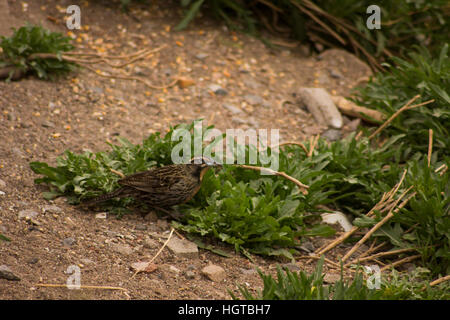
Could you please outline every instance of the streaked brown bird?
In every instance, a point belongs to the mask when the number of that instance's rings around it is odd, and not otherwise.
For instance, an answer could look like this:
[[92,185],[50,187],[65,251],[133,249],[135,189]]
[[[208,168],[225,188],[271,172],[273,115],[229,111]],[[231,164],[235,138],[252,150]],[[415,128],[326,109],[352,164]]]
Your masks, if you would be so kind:
[[190,200],[200,189],[203,177],[209,168],[219,166],[203,159],[201,163],[195,163],[195,159],[192,159],[190,164],[176,164],[153,168],[146,171],[133,174],[118,181],[121,187],[111,192],[90,200],[81,204],[84,206],[92,206],[105,201],[115,198],[120,198],[131,197],[143,202],[155,208],[168,208],[172,206],[184,203]]

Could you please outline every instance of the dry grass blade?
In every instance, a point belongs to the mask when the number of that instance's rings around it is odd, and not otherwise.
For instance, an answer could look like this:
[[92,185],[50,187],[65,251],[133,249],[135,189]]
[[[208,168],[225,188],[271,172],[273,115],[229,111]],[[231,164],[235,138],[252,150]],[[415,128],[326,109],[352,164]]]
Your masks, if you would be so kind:
[[102,77],[115,79],[130,80],[134,80],[142,83],[148,87],[152,89],[165,89],[173,86],[177,83],[179,79],[177,78],[168,84],[160,86],[158,86],[151,84],[144,80],[138,77],[133,76],[113,75],[107,75],[100,72],[96,70],[89,66],[84,66],[84,67]]
[[421,255],[413,255],[415,256],[410,256],[397,261],[388,265],[387,265],[380,269],[380,272],[383,272],[391,268],[393,268],[405,263],[412,261],[421,257]]
[[410,186],[406,191],[402,193],[398,199],[395,202],[393,207],[386,216],[368,231],[346,254],[342,259],[343,262],[347,260],[365,241],[370,238],[373,233],[381,227],[390,219],[394,216],[394,213],[398,212],[398,210],[402,208],[415,194],[415,192],[408,196],[397,208],[393,209],[398,203],[413,187],[414,186]]
[[428,163],[428,167],[430,167],[431,163],[432,150],[433,146],[433,130],[431,129],[429,129],[429,142],[427,158]]
[[402,249],[390,251],[382,252],[366,257],[360,257],[346,264],[345,267],[347,267],[352,264],[360,263],[366,261],[373,260],[380,257],[384,257],[386,256],[398,254],[408,252],[417,250],[414,248],[405,248],[407,249]]
[[122,179],[125,178],[125,175],[121,172],[114,169],[110,168],[110,171],[115,174],[121,177]]
[[387,126],[401,113],[406,110],[408,110],[428,104],[434,102],[434,99],[415,105],[411,105],[411,103],[418,99],[421,95],[417,95],[407,102],[404,106],[399,109],[384,123],[373,133],[369,136],[369,139],[371,139],[377,135]]
[[316,145],[319,139],[320,135],[317,135],[313,137],[310,137],[310,149],[307,154],[308,157],[311,157],[314,151]]
[[306,195],[308,193],[307,190],[309,187],[298,180],[290,176],[283,172],[279,172],[271,169],[269,168],[261,167],[246,165],[235,165],[242,168],[247,169],[258,171],[265,172],[271,175],[275,175],[280,176],[286,179],[291,181],[297,185],[302,193]]
[[[393,197],[395,195],[403,181],[406,176],[406,170],[404,170],[403,174],[399,182],[388,192],[384,194],[380,200],[366,215],[367,217],[371,217],[375,211],[381,211],[387,208],[391,208],[394,201]],[[337,246],[343,242],[357,231],[360,228],[354,225],[351,230],[343,234],[334,240],[324,248],[321,248],[314,253],[317,255],[321,255],[332,249]]]
[[[171,239],[175,229],[173,228],[172,228],[168,238],[163,245],[155,255],[147,264],[148,265],[150,265],[161,253]],[[137,274],[142,271],[141,270],[138,270],[133,274],[132,279]]]
[[386,120],[386,115],[376,110],[363,107],[357,105],[351,101],[348,100],[341,96],[332,96],[333,101],[342,113],[353,117],[357,117],[369,123],[378,124]]
[[346,45],[346,41],[340,36],[330,27],[324,23],[321,19],[317,17],[311,12],[303,6],[297,2],[295,1],[291,1],[291,3],[310,17],[318,24],[321,26],[335,38],[343,45]]
[[447,276],[442,277],[431,282],[430,283],[429,285],[430,287],[435,286],[446,281],[449,281],[450,279],[450,275],[445,275]]
[[280,147],[288,145],[295,145],[299,146],[304,150],[306,154],[308,154],[308,150],[304,144],[300,142],[284,142],[278,145],[278,147]]

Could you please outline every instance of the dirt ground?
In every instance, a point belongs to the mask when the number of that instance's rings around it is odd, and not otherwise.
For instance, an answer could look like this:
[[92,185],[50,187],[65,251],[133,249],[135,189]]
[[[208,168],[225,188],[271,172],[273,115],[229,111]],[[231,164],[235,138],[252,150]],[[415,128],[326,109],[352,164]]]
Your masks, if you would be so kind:
[[[78,209],[66,203],[62,197],[48,203],[41,195],[45,188],[35,185],[33,181],[37,176],[30,170],[29,161],[43,161],[53,164],[66,148],[79,153],[86,148],[94,151],[109,149],[107,142],[115,143],[118,135],[137,143],[155,131],[165,132],[169,126],[202,118],[224,131],[228,128],[280,129],[281,141],[301,141],[312,135],[324,132],[327,128],[319,123],[295,101],[299,87],[323,87],[334,94],[348,95],[358,79],[367,75],[368,68],[349,54],[338,50],[309,55],[309,46],[300,44],[291,48],[271,49],[259,41],[248,36],[231,32],[217,22],[199,18],[183,32],[171,31],[181,16],[167,1],[154,1],[149,10],[142,10],[142,4],[133,4],[128,15],[108,1],[81,1],[80,5],[82,14],[82,29],[71,31],[78,51],[93,51],[117,55],[129,54],[144,48],[166,47],[146,59],[124,67],[120,71],[143,78],[156,85],[164,85],[179,77],[192,79],[195,84],[186,88],[175,86],[165,89],[151,89],[136,81],[103,78],[85,69],[53,82],[40,80],[30,77],[17,82],[0,82],[0,233],[10,238],[10,242],[0,241],[0,265],[7,265],[21,280],[17,281],[0,280],[0,299],[230,299],[227,289],[239,295],[237,284],[260,290],[262,284],[255,268],[274,273],[276,265],[285,262],[264,257],[255,257],[255,263],[235,253],[232,247],[216,244],[231,255],[229,259],[200,248],[198,258],[181,258],[164,249],[155,261],[159,268],[155,272],[133,275],[130,265],[154,256],[164,242],[170,227],[165,220],[149,221],[140,214],[127,214],[120,220],[111,215],[104,219],[97,219],[94,212]],[[52,30],[67,33],[64,22],[65,8],[74,1],[9,1],[10,16],[17,22],[39,23]],[[69,290],[65,288],[41,287],[36,284],[65,284],[68,277],[66,269],[73,264],[81,268],[81,285],[122,287],[128,291],[99,289]],[[222,281],[211,281],[201,274],[201,269],[209,264],[215,264],[225,269],[226,275]],[[27,209],[39,213],[34,219],[38,226],[19,218],[19,212]],[[226,91],[226,95],[214,94],[208,89],[211,84],[219,85]],[[113,251],[111,244],[129,246],[132,252]],[[309,271],[316,263],[305,265],[302,259],[295,266]],[[323,239],[316,239],[314,243],[317,247]],[[0,31],[7,29],[3,23]]]

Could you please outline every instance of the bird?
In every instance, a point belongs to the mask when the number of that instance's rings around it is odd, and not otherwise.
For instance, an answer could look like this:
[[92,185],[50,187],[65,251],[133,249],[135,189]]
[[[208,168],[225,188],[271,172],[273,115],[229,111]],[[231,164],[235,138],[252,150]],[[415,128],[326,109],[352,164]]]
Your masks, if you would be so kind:
[[164,209],[187,202],[192,199],[199,190],[204,176],[208,169],[219,166],[207,158],[193,158],[188,164],[175,164],[152,168],[146,171],[136,173],[125,177],[118,181],[119,188],[111,192],[99,196],[82,203],[83,206],[88,207],[116,198],[123,198],[130,197],[143,202],[155,208],[164,210]]

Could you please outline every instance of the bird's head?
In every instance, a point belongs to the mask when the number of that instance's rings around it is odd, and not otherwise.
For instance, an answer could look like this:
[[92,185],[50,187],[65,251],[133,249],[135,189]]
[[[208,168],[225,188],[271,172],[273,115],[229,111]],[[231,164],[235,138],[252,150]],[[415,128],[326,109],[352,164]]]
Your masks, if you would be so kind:
[[195,169],[197,174],[198,174],[200,181],[202,181],[203,177],[207,171],[211,168],[222,167],[222,165],[214,162],[212,159],[205,157],[195,157],[191,159],[190,163],[194,165],[195,165]]

